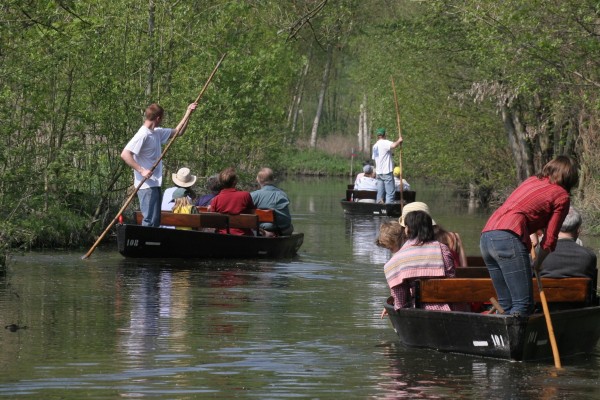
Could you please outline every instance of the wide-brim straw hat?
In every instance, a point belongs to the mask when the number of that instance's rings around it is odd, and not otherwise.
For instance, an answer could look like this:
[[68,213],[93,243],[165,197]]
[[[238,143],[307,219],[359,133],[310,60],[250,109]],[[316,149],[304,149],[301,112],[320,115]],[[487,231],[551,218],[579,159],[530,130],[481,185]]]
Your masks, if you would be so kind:
[[[399,222],[402,227],[405,227],[404,220],[405,216],[409,213],[415,211],[422,211],[426,213],[431,217],[431,215],[427,204],[422,202],[412,202],[405,205],[402,209],[402,213],[400,219],[399,217]],[[432,225],[436,225],[436,222],[432,219]]]
[[180,187],[189,187],[195,184],[197,177],[191,174],[190,169],[186,167],[179,169],[177,173],[172,174],[172,179],[175,184]]

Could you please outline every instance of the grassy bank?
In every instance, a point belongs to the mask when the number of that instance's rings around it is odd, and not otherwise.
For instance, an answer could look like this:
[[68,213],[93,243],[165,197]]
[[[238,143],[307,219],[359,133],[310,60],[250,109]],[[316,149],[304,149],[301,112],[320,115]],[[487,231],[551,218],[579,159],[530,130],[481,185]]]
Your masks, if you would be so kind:
[[[328,137],[320,139],[318,145],[319,149],[314,149],[310,148],[308,141],[301,141],[283,157],[285,164],[283,167],[288,175],[342,176],[347,176],[354,175],[362,169],[363,163],[366,159],[370,158],[370,154],[366,153],[360,153],[353,148],[354,137],[332,135]],[[352,155],[354,150],[354,158]]]

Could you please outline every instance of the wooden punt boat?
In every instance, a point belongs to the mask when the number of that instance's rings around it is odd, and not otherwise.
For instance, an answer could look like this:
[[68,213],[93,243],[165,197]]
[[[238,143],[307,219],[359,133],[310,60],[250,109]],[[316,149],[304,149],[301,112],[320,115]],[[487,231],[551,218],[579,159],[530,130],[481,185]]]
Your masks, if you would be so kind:
[[[553,356],[544,315],[540,311],[524,319],[506,315],[469,312],[448,312],[427,310],[419,308],[408,308],[395,311],[391,305],[385,304],[386,309],[393,327],[402,343],[408,346],[434,349],[440,351],[518,361],[551,361]],[[542,278],[542,284],[551,312],[551,319],[561,358],[582,354],[589,354],[596,346],[600,337],[600,308],[596,294],[596,283],[588,278],[572,278],[556,279]],[[416,303],[455,302],[483,302],[496,295],[490,278],[470,278],[470,276],[485,276],[485,268],[457,268],[457,278],[419,280],[416,287]],[[539,302],[537,283],[534,279],[534,292]]]
[[[396,203],[391,203],[379,204],[372,202],[363,202],[359,200],[376,200],[376,191],[353,190],[353,185],[348,185],[345,198],[341,200],[341,206],[346,214],[355,215],[372,215],[381,216],[400,217],[402,209],[400,199],[400,193],[396,192],[395,197]],[[404,204],[414,202],[416,197],[416,192],[412,191],[404,191],[402,194],[402,199]]]
[[[295,233],[289,236],[268,237],[262,236],[245,236],[214,233],[212,229],[245,228],[257,230],[260,219],[257,214],[233,216],[215,213],[185,214],[176,214],[162,211],[161,220],[164,225],[189,227],[193,229],[185,230],[157,227],[148,227],[137,224],[120,224],[116,225],[118,250],[124,257],[141,258],[199,258],[203,259],[214,258],[288,258],[296,255],[303,242],[304,233]],[[136,215],[136,221],[142,220],[139,211]]]

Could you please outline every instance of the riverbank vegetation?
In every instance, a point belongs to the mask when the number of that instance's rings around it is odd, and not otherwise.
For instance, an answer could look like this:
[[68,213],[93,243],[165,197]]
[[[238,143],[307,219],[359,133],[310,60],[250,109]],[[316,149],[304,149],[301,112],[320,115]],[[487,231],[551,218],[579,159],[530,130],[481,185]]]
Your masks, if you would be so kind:
[[[4,133],[0,142],[0,234],[6,246],[70,246],[92,241],[112,219],[131,189],[131,172],[120,159],[120,151],[142,122],[142,111],[149,103],[158,102],[166,109],[165,126],[174,126],[197,95],[221,55],[227,56],[205,93],[184,137],[177,140],[164,159],[165,184],[172,172],[185,165],[202,178],[234,164],[249,180],[260,166],[269,165],[284,173],[339,174],[349,170],[352,153],[358,167],[369,154],[375,128],[385,126],[391,139],[403,130],[403,162],[411,176],[439,179],[468,189],[483,201],[499,197],[559,153],[577,158],[583,174],[574,202],[585,210],[589,226],[600,226],[598,178],[600,174],[599,94],[600,31],[598,2],[589,0],[431,1],[282,0],[193,2],[148,0],[144,2],[112,1],[109,7],[99,0],[28,2],[6,0],[0,8],[0,112]],[[391,79],[395,81],[400,115],[396,114]],[[326,148],[330,142],[338,143],[337,153]]]

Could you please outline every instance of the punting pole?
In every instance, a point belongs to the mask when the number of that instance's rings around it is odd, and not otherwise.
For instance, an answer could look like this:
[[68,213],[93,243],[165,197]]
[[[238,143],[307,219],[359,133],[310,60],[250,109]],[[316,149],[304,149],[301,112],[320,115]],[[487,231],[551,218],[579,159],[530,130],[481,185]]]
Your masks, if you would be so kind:
[[[106,228],[86,254],[81,257],[83,259],[87,259],[93,252],[112,227],[119,219],[124,211],[133,200],[140,188],[148,178],[144,177],[128,198],[117,214]],[[195,101],[196,104],[201,99],[209,84],[222,62],[226,55],[226,53],[224,53],[208,78]],[[151,168],[150,171],[154,171],[157,166],[165,155],[178,136],[174,135],[165,147],[159,158]]]
[[[551,319],[546,297],[543,288],[540,276],[538,270],[534,264],[534,270],[536,278],[541,301],[546,323],[551,346],[554,360],[555,367],[558,369],[562,368],[559,353],[555,336]],[[535,250],[532,246],[531,252],[531,256],[533,261],[535,261],[537,257]]]
[[[399,138],[402,136],[402,132],[401,128],[399,108],[395,84],[393,76],[391,78],[394,97],[397,125]],[[404,204],[403,199],[403,177],[402,154],[402,143],[400,143],[399,160],[400,173],[399,177],[400,181],[400,202],[402,208]]]

